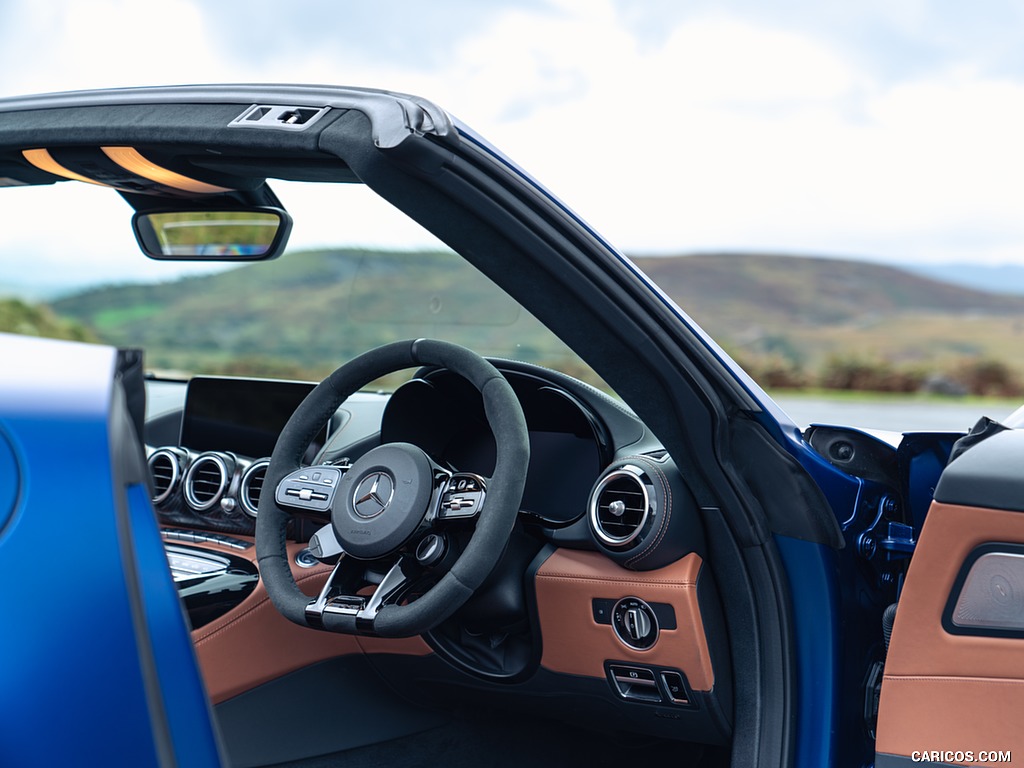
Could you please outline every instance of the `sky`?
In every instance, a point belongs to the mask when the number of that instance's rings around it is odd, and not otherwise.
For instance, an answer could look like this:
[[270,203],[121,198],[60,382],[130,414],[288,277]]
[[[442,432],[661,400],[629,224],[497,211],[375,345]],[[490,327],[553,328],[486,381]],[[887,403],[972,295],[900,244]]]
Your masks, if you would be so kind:
[[[911,263],[1024,264],[1024,3],[1001,0],[967,4],[959,0],[720,0],[542,0],[482,3],[477,0],[389,3],[386,19],[379,4],[338,0],[246,1],[0,0],[0,95],[118,86],[211,82],[302,82],[368,86],[418,94],[434,101],[488,138],[628,254],[665,254],[728,250],[766,251]],[[357,234],[367,245],[414,246],[415,236],[366,218]],[[12,220],[32,216],[29,198],[7,211]],[[17,241],[0,231],[0,248]],[[293,245],[306,237],[297,226]]]

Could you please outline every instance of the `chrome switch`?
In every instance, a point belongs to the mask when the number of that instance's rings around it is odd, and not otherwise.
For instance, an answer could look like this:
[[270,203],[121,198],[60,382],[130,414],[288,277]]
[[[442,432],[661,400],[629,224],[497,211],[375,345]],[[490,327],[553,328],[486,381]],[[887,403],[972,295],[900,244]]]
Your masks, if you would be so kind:
[[645,650],[653,646],[657,640],[659,629],[656,616],[651,606],[641,599],[636,597],[627,597],[618,601],[615,605],[612,612],[612,624],[617,636],[626,646],[638,650]]

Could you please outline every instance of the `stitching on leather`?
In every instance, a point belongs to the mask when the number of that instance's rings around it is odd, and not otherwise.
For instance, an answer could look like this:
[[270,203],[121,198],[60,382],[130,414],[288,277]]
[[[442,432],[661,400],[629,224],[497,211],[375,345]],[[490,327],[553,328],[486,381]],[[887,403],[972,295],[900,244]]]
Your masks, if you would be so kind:
[[884,675],[884,679],[899,682],[921,682],[944,683],[979,683],[987,685],[1024,685],[1024,680],[1008,678],[996,678],[961,676],[933,676],[911,675]]
[[639,456],[633,456],[624,458],[622,461],[636,460],[637,462],[646,464],[648,469],[657,477],[662,486],[666,499],[665,511],[657,534],[652,542],[641,552],[625,561],[626,566],[635,565],[654,551],[666,534],[671,518],[673,504],[670,487],[665,474],[659,467],[645,457]]
[[649,587],[654,586],[666,588],[685,589],[694,589],[697,585],[696,581],[673,581],[626,579],[617,579],[613,577],[590,577],[578,574],[560,573],[537,574],[536,579],[550,579],[581,583],[606,583],[620,585],[626,585],[642,587]]
[[[255,603],[229,622],[214,630],[205,635],[198,637],[194,640],[194,645],[198,646],[202,644],[223,632],[248,616],[253,612],[263,607],[270,602],[269,596],[264,593]],[[327,569],[318,570],[319,571],[305,574],[294,583],[298,584],[328,573]]]

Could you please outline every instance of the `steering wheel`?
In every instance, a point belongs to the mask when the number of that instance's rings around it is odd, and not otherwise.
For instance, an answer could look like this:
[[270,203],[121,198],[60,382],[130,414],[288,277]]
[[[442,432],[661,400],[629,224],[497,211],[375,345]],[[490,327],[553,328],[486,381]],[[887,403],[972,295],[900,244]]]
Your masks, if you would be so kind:
[[[397,637],[419,635],[436,627],[462,606],[490,574],[502,553],[515,522],[524,489],[529,459],[528,433],[521,405],[510,385],[495,367],[471,350],[447,342],[420,339],[392,343],[366,352],[334,371],[307,396],[284,427],[272,454],[258,508],[256,542],[259,571],[271,601],[286,618],[301,625],[342,633]],[[494,475],[489,478],[449,471],[435,463],[422,449],[407,443],[386,443],[367,452],[347,468],[329,465],[302,466],[302,457],[314,437],[349,396],[373,380],[395,371],[424,365],[441,366],[467,379],[480,393],[497,449]],[[331,516],[309,543],[315,556],[342,552],[332,575],[318,597],[311,601],[295,584],[286,553],[286,529],[294,511]],[[475,521],[469,543],[459,552],[450,533]],[[368,567],[382,569],[394,562],[369,595],[364,577]]]

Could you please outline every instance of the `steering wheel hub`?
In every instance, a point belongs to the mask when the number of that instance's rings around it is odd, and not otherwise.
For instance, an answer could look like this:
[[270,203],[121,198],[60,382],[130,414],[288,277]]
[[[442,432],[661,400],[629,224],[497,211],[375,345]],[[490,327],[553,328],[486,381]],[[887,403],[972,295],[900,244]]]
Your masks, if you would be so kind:
[[332,505],[331,518],[335,535],[348,555],[362,559],[375,559],[391,554],[411,538],[424,521],[434,489],[435,475],[432,463],[421,449],[408,443],[391,443],[374,448],[356,461],[342,479]]

